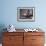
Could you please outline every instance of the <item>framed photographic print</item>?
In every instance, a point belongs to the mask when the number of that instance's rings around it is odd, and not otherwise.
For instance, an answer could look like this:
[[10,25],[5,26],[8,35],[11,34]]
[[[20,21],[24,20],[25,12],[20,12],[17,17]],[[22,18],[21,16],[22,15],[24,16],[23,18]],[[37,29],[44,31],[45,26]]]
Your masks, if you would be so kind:
[[17,20],[20,21],[24,22],[22,21],[27,22],[29,22],[27,21],[31,22],[35,21],[35,8],[33,7],[18,7],[17,10]]

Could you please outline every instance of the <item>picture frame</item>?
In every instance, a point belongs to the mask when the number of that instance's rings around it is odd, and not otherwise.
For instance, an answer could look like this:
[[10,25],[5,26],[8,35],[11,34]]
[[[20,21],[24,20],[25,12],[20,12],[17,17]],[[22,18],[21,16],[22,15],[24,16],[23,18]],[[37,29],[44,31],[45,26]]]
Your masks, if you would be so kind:
[[17,21],[26,22],[34,22],[35,20],[35,7],[18,7],[17,10]]

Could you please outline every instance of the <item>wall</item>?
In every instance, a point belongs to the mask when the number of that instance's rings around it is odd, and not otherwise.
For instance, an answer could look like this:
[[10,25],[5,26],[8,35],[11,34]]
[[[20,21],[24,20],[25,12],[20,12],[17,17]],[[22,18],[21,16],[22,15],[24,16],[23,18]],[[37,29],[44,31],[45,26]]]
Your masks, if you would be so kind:
[[[30,27],[34,28],[39,27],[40,24],[40,27],[45,28],[46,28],[46,20],[45,22],[46,18],[46,4],[45,6],[46,2],[45,0],[40,1],[42,0],[1,0],[1,9],[0,22],[0,26],[2,24],[6,26],[10,24],[12,24],[17,28],[30,28],[28,27],[32,28]],[[35,22],[18,22],[17,19],[17,7],[35,7]]]
[[[12,24],[17,28],[23,29],[24,28],[30,28],[28,27],[32,28],[36,28],[38,27],[42,28],[46,33],[46,7],[45,3],[46,5],[46,0],[0,0],[0,32],[2,28],[3,26],[3,28],[9,26],[7,25]],[[17,7],[33,7],[31,6],[35,7],[35,22],[18,22],[17,19]]]

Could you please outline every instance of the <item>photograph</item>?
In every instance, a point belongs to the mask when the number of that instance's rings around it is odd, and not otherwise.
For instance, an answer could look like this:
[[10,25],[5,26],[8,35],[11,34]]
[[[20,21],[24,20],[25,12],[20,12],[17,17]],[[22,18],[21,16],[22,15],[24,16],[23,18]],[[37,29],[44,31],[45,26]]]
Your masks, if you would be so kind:
[[35,19],[35,8],[33,7],[18,7],[17,10],[17,20],[20,21],[34,21]]

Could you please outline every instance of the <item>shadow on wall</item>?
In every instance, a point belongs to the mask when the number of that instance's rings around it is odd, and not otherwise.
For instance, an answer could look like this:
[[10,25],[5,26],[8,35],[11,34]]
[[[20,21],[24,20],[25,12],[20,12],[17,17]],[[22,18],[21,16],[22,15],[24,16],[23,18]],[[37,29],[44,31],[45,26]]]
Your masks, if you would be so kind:
[[6,28],[4,24],[0,24],[0,43],[2,43],[2,36],[4,35],[1,33],[7,31],[3,29]]

